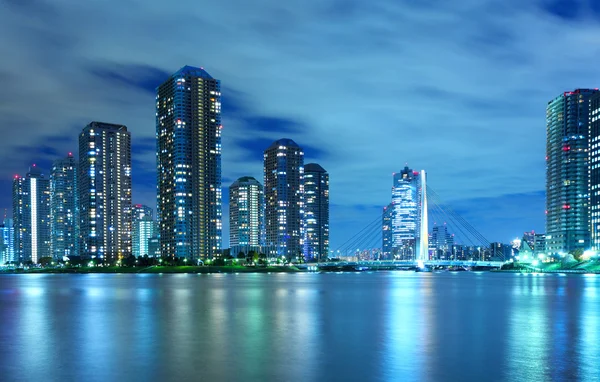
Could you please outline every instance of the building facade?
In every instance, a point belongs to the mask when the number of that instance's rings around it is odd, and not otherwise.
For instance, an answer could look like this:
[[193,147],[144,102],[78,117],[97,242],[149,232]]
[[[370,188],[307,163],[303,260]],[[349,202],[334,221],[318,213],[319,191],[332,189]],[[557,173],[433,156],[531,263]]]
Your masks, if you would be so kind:
[[44,176],[40,169],[33,165],[25,177],[15,176],[13,183],[13,204],[14,240],[15,261],[22,263],[29,261],[37,264],[42,257],[51,257],[50,194],[50,182]]
[[5,218],[3,222],[0,226],[0,265],[11,263],[15,261],[14,244],[14,226],[13,219]]
[[192,259],[212,258],[220,253],[222,237],[221,150],[221,100],[220,81],[211,77],[204,69],[185,66],[171,76],[157,88],[156,105],[157,168],[157,214],[162,255]]
[[155,254],[151,253],[149,247],[148,248],[149,239],[155,236],[155,222],[150,215],[144,215],[143,217],[135,219],[133,222],[132,241],[132,249],[134,257],[147,256],[154,257]]
[[304,231],[304,151],[292,139],[280,139],[267,148],[264,153],[264,181],[265,199],[266,245],[271,248],[277,248],[270,251],[269,256],[285,256],[290,260],[303,255]]
[[79,163],[78,180],[80,227],[81,240],[80,245],[80,256],[100,258],[107,262],[113,262],[131,254],[131,138],[126,126],[99,122],[91,122],[82,131],[79,137]]
[[50,202],[51,244],[52,258],[61,260],[66,256],[79,256],[79,217],[77,177],[77,162],[72,153],[69,153],[66,158],[54,161],[50,176]]
[[136,204],[132,206],[132,222],[142,219],[147,216],[151,219],[153,219],[153,210],[151,207],[144,205],[140,204]]
[[394,253],[393,253],[392,230],[393,205],[390,203],[389,205],[383,208],[382,219],[382,249],[381,254],[382,260],[386,260],[393,259]]
[[417,242],[420,232],[420,211],[419,207],[420,199],[420,172],[411,170],[406,166],[402,171],[393,175],[392,200],[392,246],[394,255],[400,259],[414,259],[416,252]]
[[432,233],[430,237],[430,247],[433,253],[432,254],[433,258],[438,259],[447,259],[452,257],[452,248],[454,244],[454,236],[449,232],[446,224],[445,223],[441,225],[434,225],[432,229]]
[[304,256],[307,261],[316,259],[321,260],[327,258],[329,254],[329,175],[323,167],[316,163],[309,163],[304,166],[304,195],[305,217],[305,229],[306,234]]
[[229,209],[230,231],[230,247],[244,246],[255,247],[264,246],[265,241],[264,208],[264,192],[262,184],[252,177],[246,176],[238,179],[229,187]]
[[545,233],[536,233],[534,237],[534,243],[533,247],[535,255],[536,254],[546,254],[546,237]]
[[565,253],[578,249],[586,249],[590,247],[589,201],[589,192],[588,155],[590,128],[590,116],[591,112],[590,99],[598,94],[598,90],[584,89],[563,93],[548,103],[546,113],[547,140],[546,145],[546,250],[550,253]]
[[588,169],[589,175],[589,216],[590,222],[591,250],[600,251],[600,92],[597,92],[590,97],[589,134],[588,138],[589,146],[589,165]]

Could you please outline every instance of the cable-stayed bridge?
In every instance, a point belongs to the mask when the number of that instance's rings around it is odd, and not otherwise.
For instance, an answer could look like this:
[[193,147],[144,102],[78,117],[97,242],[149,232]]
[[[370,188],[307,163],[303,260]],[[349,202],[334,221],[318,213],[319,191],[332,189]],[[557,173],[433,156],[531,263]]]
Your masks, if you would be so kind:
[[347,263],[359,267],[372,261],[377,261],[380,266],[400,267],[413,265],[417,263],[444,266],[495,267],[501,265],[505,260],[503,252],[492,248],[491,243],[470,223],[442,200],[438,193],[422,181],[419,191],[419,202],[416,208],[416,223],[412,229],[413,236],[402,241],[402,246],[392,243],[392,220],[394,220],[394,206],[384,208],[383,213],[377,216],[332,253],[334,257],[353,258],[354,262]]

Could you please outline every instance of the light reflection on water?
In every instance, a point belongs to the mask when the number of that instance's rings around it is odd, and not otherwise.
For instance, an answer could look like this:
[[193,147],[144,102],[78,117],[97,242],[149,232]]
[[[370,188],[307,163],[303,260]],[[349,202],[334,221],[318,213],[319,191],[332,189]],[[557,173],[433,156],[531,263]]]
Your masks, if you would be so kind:
[[445,273],[378,272],[372,273],[316,274],[154,275],[0,275],[0,362],[1,380],[61,380],[162,381],[166,380],[293,381],[495,381],[600,380],[597,362],[600,350],[600,277],[474,273]]

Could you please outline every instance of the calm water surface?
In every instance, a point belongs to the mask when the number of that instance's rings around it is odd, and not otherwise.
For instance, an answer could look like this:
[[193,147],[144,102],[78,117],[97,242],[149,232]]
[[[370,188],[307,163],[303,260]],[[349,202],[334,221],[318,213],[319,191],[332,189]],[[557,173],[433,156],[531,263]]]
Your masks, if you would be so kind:
[[375,273],[311,274],[171,275],[0,275],[0,381],[17,381],[341,381],[600,381],[600,276],[520,275],[516,274],[379,272]]

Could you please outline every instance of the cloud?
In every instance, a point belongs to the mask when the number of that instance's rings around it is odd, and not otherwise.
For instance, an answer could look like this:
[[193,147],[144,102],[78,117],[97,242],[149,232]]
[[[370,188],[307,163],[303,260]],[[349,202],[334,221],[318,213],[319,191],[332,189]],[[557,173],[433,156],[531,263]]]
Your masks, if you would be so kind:
[[[511,202],[511,195],[529,195],[543,201],[539,190],[544,189],[545,104],[561,92],[578,87],[596,87],[599,52],[594,48],[600,40],[599,5],[590,1],[568,1],[466,0],[458,2],[397,0],[351,1],[290,1],[260,0],[250,3],[239,0],[207,3],[200,8],[192,0],[179,0],[177,8],[156,0],[130,0],[126,9],[109,2],[9,1],[0,16],[1,85],[0,100],[0,178],[8,178],[39,156],[49,159],[53,154],[77,149],[77,131],[93,119],[126,124],[132,133],[135,157],[133,197],[153,206],[155,160],[151,142],[155,134],[153,87],[185,64],[201,66],[223,83],[223,178],[231,180],[246,174],[262,179],[262,152],[268,143],[285,136],[293,139],[306,150],[307,161],[317,161],[330,172],[332,203],[332,244],[341,243],[382,208],[354,208],[358,206],[385,206],[390,200],[391,174],[407,164],[416,169],[427,168],[430,185],[450,203],[470,206],[463,212],[493,240],[506,240],[506,230],[498,221],[511,222],[521,231],[543,225],[544,216],[536,210],[498,208],[504,220],[489,220],[486,201]],[[10,207],[9,189],[4,189],[0,202]]]

